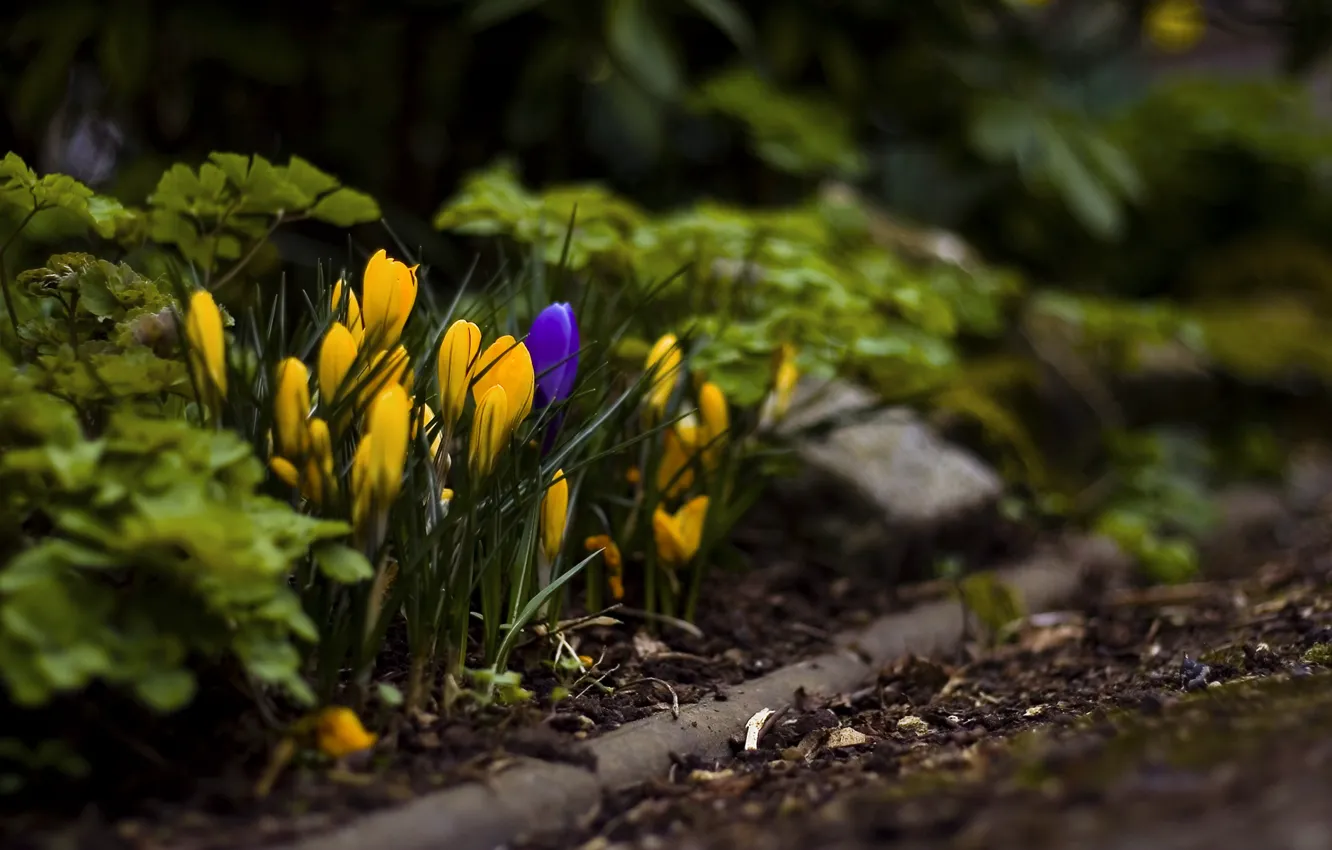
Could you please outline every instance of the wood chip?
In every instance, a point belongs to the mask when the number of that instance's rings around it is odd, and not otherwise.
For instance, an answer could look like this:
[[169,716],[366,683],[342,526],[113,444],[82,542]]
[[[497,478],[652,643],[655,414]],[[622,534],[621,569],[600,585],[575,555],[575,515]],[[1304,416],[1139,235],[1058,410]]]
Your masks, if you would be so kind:
[[827,737],[824,745],[829,749],[834,749],[861,746],[870,742],[868,736],[850,727],[843,727],[832,730]]
[[744,747],[744,751],[753,751],[757,749],[760,732],[768,719],[774,712],[768,708],[763,708],[754,714],[746,723],[746,735]]

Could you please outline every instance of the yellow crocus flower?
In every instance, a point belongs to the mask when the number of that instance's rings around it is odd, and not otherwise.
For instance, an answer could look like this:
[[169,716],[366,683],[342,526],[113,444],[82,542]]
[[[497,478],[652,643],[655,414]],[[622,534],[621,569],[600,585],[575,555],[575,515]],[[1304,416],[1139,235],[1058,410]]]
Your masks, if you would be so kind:
[[318,381],[321,398],[321,405],[330,405],[336,402],[341,388],[357,357],[358,345],[351,331],[343,324],[335,322],[329,329],[321,343],[318,364]]
[[1144,20],[1144,28],[1149,39],[1159,48],[1168,52],[1183,52],[1192,48],[1202,39],[1206,26],[1206,17],[1197,0],[1158,0],[1148,11]]
[[288,357],[279,363],[277,370],[277,383],[273,401],[276,444],[276,454],[293,461],[301,459],[305,456],[308,444],[308,431],[306,421],[310,411],[309,372],[305,364],[295,357]]
[[412,381],[409,356],[404,346],[398,345],[390,351],[380,351],[373,355],[363,375],[364,380],[359,391],[359,399],[362,407],[368,407],[375,398],[392,385],[399,385],[409,392]]
[[367,731],[354,711],[347,707],[335,706],[323,709],[317,717],[315,725],[316,739],[319,749],[332,758],[340,759],[352,754],[366,750],[373,746],[378,739],[376,735]]
[[334,464],[331,434],[327,421],[318,417],[312,417],[308,423],[309,449],[305,477],[302,483],[302,494],[308,499],[318,504],[322,504],[326,493],[335,490],[336,482],[333,476]]
[[700,544],[709,501],[707,496],[698,496],[684,504],[674,515],[659,507],[653,513],[653,530],[658,556],[663,565],[672,569],[685,565],[697,554]]
[[280,480],[289,487],[295,487],[299,484],[300,476],[294,464],[290,461],[283,457],[274,455],[269,458],[269,467]]
[[495,385],[505,389],[506,410],[509,416],[507,427],[510,432],[526,417],[532,408],[535,386],[535,374],[530,354],[524,344],[517,342],[511,335],[503,335],[496,340],[482,352],[476,361],[473,373],[476,377],[472,387],[473,397],[478,403]]
[[369,259],[364,273],[361,314],[365,327],[366,341],[377,351],[387,350],[398,343],[417,296],[416,266],[409,267],[397,260],[389,258],[382,248]]
[[657,468],[657,488],[665,498],[673,498],[688,489],[694,481],[693,460],[696,450],[696,429],[683,423],[665,431],[663,441],[663,452]]
[[477,325],[468,321],[459,319],[451,325],[441,340],[437,356],[437,367],[439,394],[439,405],[443,431],[450,434],[460,419],[465,405],[468,387],[480,351],[481,333]]
[[729,429],[729,409],[724,393],[715,383],[709,381],[704,383],[699,392],[699,416],[701,423],[698,444],[702,447],[705,460],[710,467],[715,467],[723,451],[725,436]]
[[358,348],[362,344],[364,336],[364,324],[361,313],[360,305],[355,293],[345,286],[344,280],[339,279],[334,287],[331,299],[331,308],[337,316],[344,290],[349,300],[348,304],[346,325]]
[[676,379],[682,365],[682,354],[678,340],[674,334],[666,334],[656,341],[645,360],[645,370],[650,388],[646,395],[644,403],[654,420],[661,420],[675,385]]
[[371,408],[369,418],[369,431],[375,438],[371,466],[371,481],[380,503],[386,507],[395,499],[400,489],[408,450],[411,402],[402,387],[394,385],[389,387],[377,397]]
[[205,403],[213,405],[227,392],[227,379],[225,359],[225,347],[221,314],[211,294],[203,290],[195,292],[190,298],[186,322],[186,335],[189,345],[189,359],[194,378]]
[[507,394],[503,386],[496,385],[489,388],[478,403],[475,411],[470,438],[468,463],[471,475],[478,480],[487,477],[493,472],[499,454],[507,443],[510,433]]
[[561,469],[555,472],[551,485],[547,489],[540,504],[540,531],[543,553],[547,562],[553,563],[558,555],[562,546],[567,517],[569,497],[568,483]]

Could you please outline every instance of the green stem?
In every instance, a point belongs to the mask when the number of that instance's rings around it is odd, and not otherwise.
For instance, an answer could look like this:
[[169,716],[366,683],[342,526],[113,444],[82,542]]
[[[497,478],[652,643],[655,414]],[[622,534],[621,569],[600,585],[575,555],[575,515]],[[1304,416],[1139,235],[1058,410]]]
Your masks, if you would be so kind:
[[33,210],[28,213],[6,240],[0,248],[0,287],[15,339],[15,356],[21,359],[22,349],[15,304],[11,291],[6,267],[4,263],[4,256],[15,240],[36,214],[45,208],[39,204],[35,204]]

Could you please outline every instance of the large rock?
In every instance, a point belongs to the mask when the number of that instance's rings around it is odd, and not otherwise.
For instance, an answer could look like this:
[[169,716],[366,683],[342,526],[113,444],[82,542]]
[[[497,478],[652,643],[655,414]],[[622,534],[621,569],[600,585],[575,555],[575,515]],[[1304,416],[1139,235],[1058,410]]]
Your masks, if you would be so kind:
[[810,437],[796,440],[797,450],[805,463],[843,482],[880,509],[891,525],[910,527],[935,526],[994,504],[1004,489],[999,474],[965,450],[947,443],[913,411],[905,408],[882,408],[870,392],[849,383],[804,381],[798,389],[792,413],[783,424],[783,432],[789,435],[810,430]]
[[[790,415],[781,425],[781,433],[791,440],[804,469],[796,478],[778,483],[777,492],[788,508],[797,535],[836,548],[840,556],[852,561],[867,560],[878,566],[890,561],[888,571],[903,577],[922,568],[927,574],[936,556],[970,553],[993,526],[993,509],[1004,488],[997,473],[970,453],[943,440],[932,427],[908,408],[883,408],[872,393],[846,382],[806,380],[799,385]],[[905,561],[921,562],[911,568],[903,570]]]

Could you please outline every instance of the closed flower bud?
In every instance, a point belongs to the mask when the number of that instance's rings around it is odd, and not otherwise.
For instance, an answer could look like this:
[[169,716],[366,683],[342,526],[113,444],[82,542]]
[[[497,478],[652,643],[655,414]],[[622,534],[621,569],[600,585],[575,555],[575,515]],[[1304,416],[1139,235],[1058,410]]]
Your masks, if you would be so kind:
[[556,470],[552,483],[547,489],[540,506],[540,530],[543,554],[548,562],[554,562],[562,547],[564,531],[566,525],[569,496],[568,482],[561,470]]
[[340,315],[339,310],[343,293],[346,293],[348,300],[348,306],[345,324],[359,349],[364,337],[364,325],[359,302],[354,292],[346,286],[343,280],[338,280],[334,287],[331,302],[331,306],[335,316]]
[[363,300],[361,313],[365,326],[365,342],[377,351],[384,351],[397,344],[415,302],[417,294],[416,266],[409,267],[397,260],[391,259],[382,248],[370,258],[365,269],[362,292]]
[[213,404],[227,393],[227,379],[225,357],[225,347],[221,314],[211,294],[201,289],[191,296],[186,321],[186,334],[189,345],[189,362],[200,392],[207,403]]
[[463,320],[458,320],[451,325],[441,340],[437,357],[440,414],[443,431],[451,433],[463,414],[468,388],[480,350],[481,333],[476,324]]
[[515,341],[512,336],[505,335],[498,338],[480,354],[473,372],[477,376],[473,385],[473,397],[479,402],[492,387],[499,386],[505,390],[508,417],[507,430],[512,431],[531,411],[534,397],[535,377],[531,358],[525,346]]
[[672,333],[659,338],[650,351],[645,361],[645,371],[649,388],[644,401],[645,406],[654,420],[660,420],[669,401],[682,365],[682,354],[678,340]]
[[318,381],[321,398],[321,406],[334,404],[338,400],[340,391],[357,356],[358,350],[357,344],[350,330],[341,323],[334,323],[327,332],[321,344],[318,365]]
[[699,415],[701,426],[698,441],[703,450],[706,463],[711,467],[715,467],[723,451],[725,435],[729,429],[729,414],[727,402],[722,391],[715,383],[705,382],[699,392]]
[[277,454],[292,460],[302,459],[307,449],[308,433],[306,420],[310,412],[309,373],[307,367],[298,358],[288,357],[278,364],[276,390],[274,396],[275,449]]
[[493,472],[499,454],[507,443],[510,433],[507,395],[503,386],[491,386],[477,404],[470,436],[468,463],[472,477],[478,479],[485,478]]

